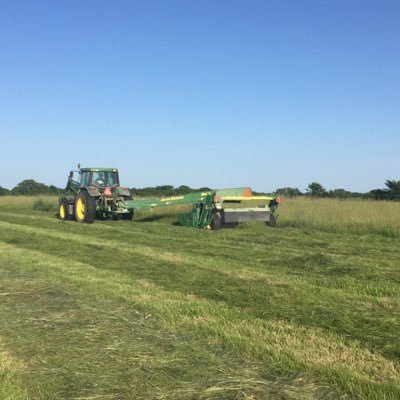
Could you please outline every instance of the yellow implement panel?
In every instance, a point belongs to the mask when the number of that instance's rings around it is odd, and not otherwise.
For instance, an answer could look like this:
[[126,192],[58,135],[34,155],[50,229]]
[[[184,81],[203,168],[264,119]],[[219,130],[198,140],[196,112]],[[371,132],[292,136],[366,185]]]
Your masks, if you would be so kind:
[[262,196],[253,196],[249,197],[235,196],[230,196],[224,197],[226,196],[221,196],[221,199],[225,201],[242,201],[261,200],[272,200],[273,198],[274,197]]

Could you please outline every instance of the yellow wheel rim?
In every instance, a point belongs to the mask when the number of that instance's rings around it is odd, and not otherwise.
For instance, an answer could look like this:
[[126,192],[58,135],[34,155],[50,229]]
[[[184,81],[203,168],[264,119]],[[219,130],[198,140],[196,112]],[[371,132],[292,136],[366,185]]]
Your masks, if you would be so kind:
[[59,208],[59,215],[61,219],[65,219],[66,218],[66,214],[65,209],[63,204],[61,204]]
[[76,205],[76,215],[78,220],[83,220],[85,216],[85,203],[83,199],[82,198],[78,198]]

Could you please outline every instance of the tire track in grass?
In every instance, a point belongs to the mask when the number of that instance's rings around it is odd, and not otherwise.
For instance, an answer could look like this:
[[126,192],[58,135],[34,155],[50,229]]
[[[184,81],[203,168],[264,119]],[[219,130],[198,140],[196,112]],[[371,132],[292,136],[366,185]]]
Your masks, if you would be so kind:
[[397,364],[351,342],[344,343],[340,335],[281,321],[271,321],[248,318],[237,309],[228,307],[224,304],[176,292],[169,292],[144,279],[139,280],[114,270],[100,270],[89,264],[63,259],[37,251],[21,249],[13,245],[1,244],[2,257],[6,263],[16,264],[21,263],[27,268],[46,278],[71,284],[101,299],[108,298],[120,299],[161,318],[168,331],[186,331],[206,339],[211,343],[225,345],[239,356],[258,359],[284,373],[296,371],[311,376],[318,377],[353,396],[360,398],[380,398],[395,399],[400,393],[400,373]]

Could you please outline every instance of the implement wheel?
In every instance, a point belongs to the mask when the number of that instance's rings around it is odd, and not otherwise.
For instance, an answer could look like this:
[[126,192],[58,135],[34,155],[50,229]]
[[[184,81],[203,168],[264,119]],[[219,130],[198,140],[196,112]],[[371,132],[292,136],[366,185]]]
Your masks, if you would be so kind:
[[277,226],[276,219],[276,218],[272,213],[269,218],[269,221],[266,221],[266,224],[267,226],[275,228]]
[[95,218],[96,210],[96,205],[95,198],[89,195],[87,191],[83,191],[78,194],[76,199],[75,206],[75,217],[78,222],[83,223],[93,223]]
[[63,221],[68,220],[70,216],[68,211],[69,209],[68,201],[65,199],[61,199],[59,203],[58,212],[58,218]]
[[134,212],[132,210],[127,213],[121,214],[121,215],[120,219],[123,220],[127,221],[131,221],[133,220]]
[[223,224],[221,212],[217,212],[215,213],[210,225],[211,226],[211,230],[216,230],[221,229]]

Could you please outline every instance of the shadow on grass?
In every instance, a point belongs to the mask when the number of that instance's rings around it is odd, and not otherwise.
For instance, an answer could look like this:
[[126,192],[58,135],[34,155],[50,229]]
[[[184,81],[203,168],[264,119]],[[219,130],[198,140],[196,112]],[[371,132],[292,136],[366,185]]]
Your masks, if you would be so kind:
[[162,215],[148,215],[150,216],[139,217],[135,218],[135,221],[138,222],[153,222],[165,219],[166,217]]

